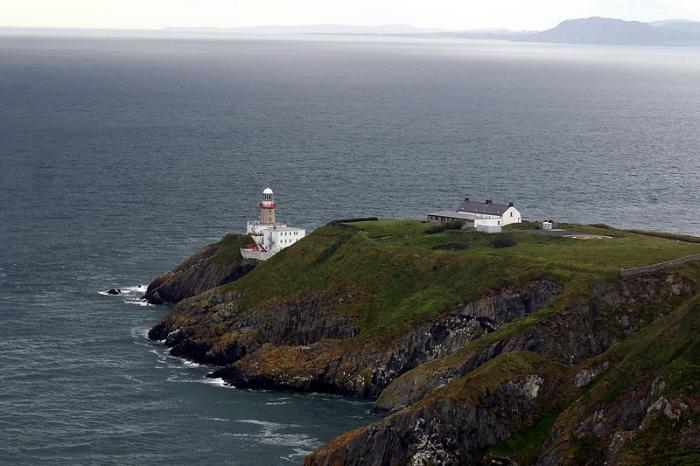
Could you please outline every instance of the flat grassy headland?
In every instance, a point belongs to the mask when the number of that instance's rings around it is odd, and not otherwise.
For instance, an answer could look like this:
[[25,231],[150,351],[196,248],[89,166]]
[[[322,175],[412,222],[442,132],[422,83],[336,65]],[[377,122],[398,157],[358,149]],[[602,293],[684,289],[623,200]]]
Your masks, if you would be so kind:
[[[576,281],[581,285],[599,280],[616,278],[621,268],[633,268],[700,253],[700,244],[605,227],[566,225],[570,229],[610,237],[610,239],[579,240],[534,232],[516,230],[499,234],[489,234],[472,231],[448,230],[435,233],[432,225],[420,221],[404,220],[381,220],[322,227],[293,247],[285,250],[242,279],[229,285],[229,289],[246,290],[245,297],[239,301],[242,306],[254,306],[260,302],[322,293],[336,295],[354,294],[356,298],[344,305],[339,303],[338,310],[359,319],[364,331],[401,327],[417,319],[440,312],[447,306],[470,301],[488,290],[507,284],[518,285],[544,276],[564,282]],[[496,241],[504,238],[514,239],[515,247],[493,247]],[[453,250],[441,246],[459,244],[461,249]]]

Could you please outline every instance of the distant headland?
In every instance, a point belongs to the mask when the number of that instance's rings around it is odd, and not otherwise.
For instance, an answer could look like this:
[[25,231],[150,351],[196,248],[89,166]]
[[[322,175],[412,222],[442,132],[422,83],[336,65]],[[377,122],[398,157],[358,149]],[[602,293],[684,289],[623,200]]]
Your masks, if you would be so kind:
[[435,38],[496,39],[520,42],[565,43],[574,44],[682,46],[693,46],[700,45],[700,22],[688,20],[665,20],[646,23],[642,22],[598,17],[565,20],[555,27],[544,31],[516,31],[504,29],[452,30],[419,28],[406,25],[365,26],[329,25],[268,26],[217,29],[207,28],[167,28],[171,32],[182,32],[204,34],[303,34],[328,35],[392,36]]
[[493,28],[459,30],[415,27],[410,25],[384,25],[374,26],[331,24],[316,24],[285,26],[281,25],[266,25],[246,27],[169,27],[161,29],[140,30],[94,29],[0,27],[0,35],[21,36],[65,36],[88,37],[97,36],[154,38],[173,37],[202,38],[226,37],[237,38],[245,37],[316,36],[337,36],[377,38],[384,37],[427,39],[468,39],[569,44],[666,46],[700,46],[700,22],[691,20],[665,20],[649,22],[629,21],[611,18],[592,17],[567,20],[550,29],[542,31],[523,31]]

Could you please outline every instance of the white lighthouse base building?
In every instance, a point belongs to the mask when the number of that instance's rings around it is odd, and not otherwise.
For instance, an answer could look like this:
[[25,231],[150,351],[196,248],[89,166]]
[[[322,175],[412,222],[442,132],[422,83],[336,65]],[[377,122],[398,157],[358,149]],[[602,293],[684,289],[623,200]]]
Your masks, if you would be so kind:
[[285,223],[277,223],[275,219],[276,217],[276,205],[272,189],[268,187],[263,192],[263,199],[260,205],[261,210],[260,219],[248,221],[246,232],[255,242],[240,249],[243,258],[263,261],[267,260],[283,249],[287,248],[306,236],[305,229],[290,227]]

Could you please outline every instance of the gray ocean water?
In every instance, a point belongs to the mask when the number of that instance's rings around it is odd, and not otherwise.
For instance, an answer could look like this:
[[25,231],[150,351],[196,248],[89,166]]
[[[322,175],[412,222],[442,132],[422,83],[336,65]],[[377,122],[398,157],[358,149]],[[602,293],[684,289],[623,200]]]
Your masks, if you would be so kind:
[[[592,222],[700,235],[700,49],[563,46],[511,43],[316,39],[276,40],[95,39],[0,37],[0,464],[183,464],[210,463],[269,465],[297,463],[315,446],[372,419],[366,401],[338,397],[235,390],[204,379],[207,370],[170,357],[159,345],[147,342],[145,332],[167,309],[141,305],[139,287],[204,244],[243,227],[245,220],[255,215],[260,190],[268,184],[276,189],[281,214],[291,224],[312,228],[334,218],[351,216],[422,217],[427,210],[452,207],[465,195],[515,202],[526,217]],[[113,286],[129,292],[116,298],[99,293]]]

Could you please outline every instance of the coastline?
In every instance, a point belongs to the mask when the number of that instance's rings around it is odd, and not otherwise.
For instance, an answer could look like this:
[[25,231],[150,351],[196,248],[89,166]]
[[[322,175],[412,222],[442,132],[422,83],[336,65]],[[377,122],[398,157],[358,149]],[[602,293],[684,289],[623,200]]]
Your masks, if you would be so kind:
[[[684,313],[697,294],[700,269],[694,262],[631,277],[620,277],[618,264],[645,266],[629,252],[656,249],[657,257],[678,257],[700,249],[698,244],[598,226],[576,226],[581,230],[604,239],[585,241],[514,230],[498,235],[444,231],[431,235],[423,222],[381,221],[325,226],[269,261],[232,280],[180,300],[162,321],[150,330],[149,339],[163,341],[173,355],[220,367],[210,375],[238,388],[325,393],[365,397],[375,401],[374,412],[389,416],[368,427],[340,437],[308,457],[306,464],[378,462],[364,451],[368,443],[401,463],[428,458],[448,465],[494,454],[500,444],[539,423],[545,413],[560,413],[552,422],[568,422],[575,417],[566,411],[614,362],[604,356],[625,344],[631,336],[651,331],[659,322]],[[430,296],[448,295],[444,305],[431,305],[417,313],[415,290]],[[566,461],[569,450],[559,436],[548,441],[557,453],[547,450],[547,461]],[[400,269],[415,277],[401,287],[406,298],[389,289],[394,303],[381,298],[392,281],[404,283]],[[482,434],[467,438],[455,431],[454,419]],[[208,262],[196,261],[178,271],[200,275]],[[493,249],[495,236],[508,236],[515,244],[511,248]],[[513,406],[514,413],[494,418],[493,404]],[[440,249],[446,241],[458,239],[466,246],[458,251]],[[470,282],[451,291],[444,286],[459,275]],[[472,387],[485,384],[490,397],[482,398]],[[228,267],[239,267],[240,258],[227,262]],[[275,277],[286,277],[282,284],[273,284]],[[424,435],[430,435],[432,444],[425,444]],[[604,454],[598,446],[591,454]],[[517,451],[511,460],[523,459]],[[420,418],[430,423],[421,428]]]

